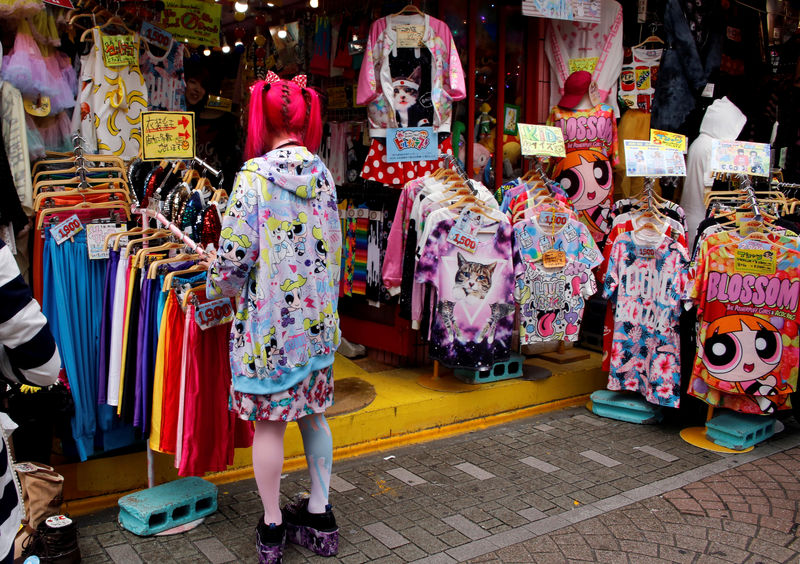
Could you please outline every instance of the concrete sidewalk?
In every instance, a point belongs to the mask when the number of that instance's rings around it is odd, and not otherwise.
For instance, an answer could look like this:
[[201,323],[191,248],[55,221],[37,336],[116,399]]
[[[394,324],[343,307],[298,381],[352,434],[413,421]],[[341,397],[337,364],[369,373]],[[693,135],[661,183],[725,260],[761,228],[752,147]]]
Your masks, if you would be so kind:
[[[793,418],[785,419],[786,430],[745,454],[724,455],[702,450],[682,441],[675,425],[641,426],[600,418],[581,408],[570,408],[447,439],[334,463],[331,498],[341,534],[339,559],[323,559],[296,547],[288,547],[284,562],[460,562],[754,562],[800,562],[800,426]],[[255,562],[254,527],[262,510],[253,479],[220,486],[219,511],[191,532],[171,537],[137,537],[116,525],[116,511],[105,511],[77,519],[85,563]],[[309,488],[305,470],[286,475],[281,490],[286,496]]]

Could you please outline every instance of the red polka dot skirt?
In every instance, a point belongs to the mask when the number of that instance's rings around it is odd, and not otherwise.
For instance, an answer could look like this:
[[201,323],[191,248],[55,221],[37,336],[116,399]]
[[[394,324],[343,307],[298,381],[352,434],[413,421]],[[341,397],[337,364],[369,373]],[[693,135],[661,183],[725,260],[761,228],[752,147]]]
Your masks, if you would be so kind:
[[[396,186],[401,189],[409,180],[421,177],[446,165],[441,160],[429,161],[422,161],[391,163],[387,163],[385,143],[374,138],[371,143],[369,152],[363,167],[361,175],[364,179],[378,182],[383,184]],[[453,155],[451,140],[449,137],[439,144],[439,153]]]

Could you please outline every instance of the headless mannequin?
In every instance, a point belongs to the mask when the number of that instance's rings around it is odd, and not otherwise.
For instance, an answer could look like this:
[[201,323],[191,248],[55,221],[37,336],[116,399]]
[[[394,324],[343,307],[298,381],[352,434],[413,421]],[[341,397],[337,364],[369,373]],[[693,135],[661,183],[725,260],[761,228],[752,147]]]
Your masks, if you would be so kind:
[[558,106],[567,110],[585,110],[593,108],[595,105],[591,101],[591,100],[587,91],[576,106],[571,108],[563,106]]

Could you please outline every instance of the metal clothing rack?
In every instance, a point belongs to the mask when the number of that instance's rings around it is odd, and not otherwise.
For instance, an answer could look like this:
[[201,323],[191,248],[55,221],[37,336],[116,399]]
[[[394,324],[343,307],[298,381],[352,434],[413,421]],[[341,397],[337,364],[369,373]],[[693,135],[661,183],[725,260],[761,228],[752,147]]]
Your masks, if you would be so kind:
[[752,206],[754,214],[754,218],[758,221],[763,221],[763,217],[749,176],[745,174],[738,174],[737,177],[740,182],[740,188],[746,192]]
[[146,223],[148,217],[156,220],[164,227],[170,230],[173,234],[176,237],[194,252],[199,253],[204,253],[203,247],[194,241],[181,231],[179,227],[170,221],[161,213],[155,210],[148,208],[134,208],[133,213],[142,215],[143,225]]
[[454,155],[442,153],[440,153],[438,158],[444,161],[446,165],[453,169],[464,181],[467,187],[471,190],[473,194],[477,194],[477,189],[473,184],[472,178],[470,178],[458,159]]

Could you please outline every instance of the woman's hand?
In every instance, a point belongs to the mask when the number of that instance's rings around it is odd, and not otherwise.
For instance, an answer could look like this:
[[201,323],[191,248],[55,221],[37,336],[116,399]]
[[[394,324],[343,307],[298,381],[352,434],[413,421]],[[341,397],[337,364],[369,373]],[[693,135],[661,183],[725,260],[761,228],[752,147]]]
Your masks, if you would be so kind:
[[211,245],[210,248],[206,249],[201,255],[199,264],[205,268],[209,269],[211,265],[215,262],[217,254],[215,249]]

